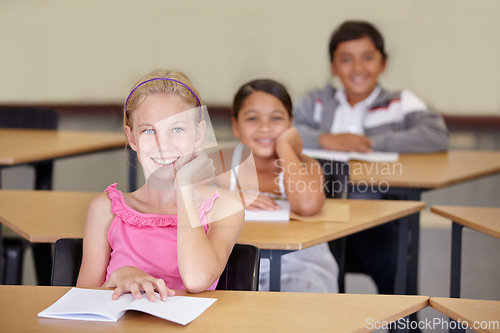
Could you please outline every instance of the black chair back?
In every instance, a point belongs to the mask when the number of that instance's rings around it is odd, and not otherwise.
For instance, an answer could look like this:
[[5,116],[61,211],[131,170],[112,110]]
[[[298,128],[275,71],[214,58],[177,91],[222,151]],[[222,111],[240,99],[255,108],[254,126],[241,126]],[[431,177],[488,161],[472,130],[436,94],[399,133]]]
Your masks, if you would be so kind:
[[[237,290],[254,291],[258,290],[258,284],[260,253],[259,249],[252,245],[236,244],[235,245],[217,285],[217,290]],[[53,259],[51,286],[75,286],[78,276],[82,258],[83,239],[60,239],[55,243]]]
[[55,110],[46,108],[36,107],[10,106],[0,106],[0,127],[5,128],[14,128],[37,129],[57,129],[58,123],[58,114]]
[[216,290],[233,290],[254,291],[258,290],[260,259],[260,250],[256,247],[252,245],[242,244],[235,244],[222,275],[220,277]]
[[60,239],[56,241],[54,249],[52,269],[51,286],[75,286],[77,281],[78,276],[82,259],[83,240],[80,238],[76,239]]

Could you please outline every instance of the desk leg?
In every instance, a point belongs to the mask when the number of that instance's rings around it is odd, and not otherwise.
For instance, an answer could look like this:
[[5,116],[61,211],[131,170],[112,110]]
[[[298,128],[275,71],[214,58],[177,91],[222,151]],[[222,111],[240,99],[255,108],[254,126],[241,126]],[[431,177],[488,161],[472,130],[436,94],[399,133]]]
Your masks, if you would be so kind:
[[269,290],[272,291],[280,291],[281,277],[281,255],[282,255],[280,250],[269,250],[268,259],[269,257],[270,263],[270,281]]
[[52,190],[53,172],[53,161],[48,161],[50,162],[45,162],[33,165],[35,170],[35,190]]
[[[38,282],[38,285],[43,285],[47,286],[50,285],[52,266],[52,256],[51,245],[47,243],[39,243],[35,244],[32,244],[32,248],[35,264],[36,273]],[[35,171],[35,190],[52,190],[53,172],[53,161],[48,161],[50,162],[37,164],[34,165]]]
[[346,259],[346,249],[347,239],[346,237],[342,237],[342,238],[338,240],[340,244],[340,253],[339,257],[340,257],[338,261],[339,271],[338,283],[339,293],[345,293],[345,289]]
[[[407,290],[406,294],[413,295],[418,295],[418,272],[419,250],[420,221],[420,212],[413,214],[408,217],[409,221],[410,243],[409,252],[408,275],[408,283]],[[401,199],[406,200],[420,201],[423,189],[408,189],[400,194],[399,195]]]
[[397,260],[396,269],[395,288],[394,293],[397,294],[402,295],[406,294],[407,290],[406,286],[407,276],[407,266],[408,244],[408,234],[409,226],[410,222],[408,218],[402,218],[398,220],[398,239]]
[[[455,222],[452,222],[452,233],[451,256],[451,261],[450,284],[450,298],[460,298],[461,276],[461,258],[462,236],[463,225],[459,224]],[[455,333],[461,333],[466,331],[460,327],[456,321],[455,323],[454,328],[449,330],[450,332]],[[454,319],[450,318],[449,317],[450,325],[451,326]]]
[[269,291],[281,291],[281,259],[282,255],[286,254],[293,251],[281,250],[276,250],[263,249],[261,252],[261,258],[268,258],[270,261],[270,280]]
[[409,216],[410,222],[410,236],[411,238],[410,243],[410,247],[409,251],[410,255],[409,271],[407,293],[411,295],[418,295],[418,271],[419,251],[420,217],[420,213],[416,213]]
[[463,225],[453,222],[452,225],[452,235],[451,258],[451,266],[450,289],[450,297],[455,298],[460,298],[461,273],[461,253],[462,239],[462,235]]
[[[418,272],[419,250],[420,221],[420,211],[407,217],[409,221],[410,243],[408,265],[408,269],[407,273],[408,283],[406,290],[406,294],[413,295],[418,295]],[[402,198],[408,200],[420,201],[421,199],[422,190],[418,189],[410,190]],[[418,322],[417,313],[414,313],[409,316],[410,320]],[[420,328],[412,331],[417,332],[421,332]]]

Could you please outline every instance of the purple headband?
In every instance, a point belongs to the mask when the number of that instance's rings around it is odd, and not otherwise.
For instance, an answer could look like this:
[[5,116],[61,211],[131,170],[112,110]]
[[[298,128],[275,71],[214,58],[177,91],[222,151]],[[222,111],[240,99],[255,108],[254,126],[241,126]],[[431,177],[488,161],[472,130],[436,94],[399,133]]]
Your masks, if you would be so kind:
[[127,109],[128,105],[128,102],[130,98],[137,88],[138,88],[146,83],[157,80],[170,81],[178,83],[183,86],[191,92],[196,99],[198,103],[198,106],[201,107],[202,105],[198,97],[190,87],[189,87],[185,84],[177,80],[168,78],[154,78],[145,81],[136,86],[130,93],[127,98],[125,105],[125,109],[128,119],[128,113]]

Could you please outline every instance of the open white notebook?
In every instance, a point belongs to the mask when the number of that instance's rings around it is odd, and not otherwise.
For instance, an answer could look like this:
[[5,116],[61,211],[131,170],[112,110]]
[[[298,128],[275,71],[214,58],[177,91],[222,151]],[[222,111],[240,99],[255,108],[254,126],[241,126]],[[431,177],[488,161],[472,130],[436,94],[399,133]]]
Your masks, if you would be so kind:
[[286,200],[273,200],[282,208],[278,210],[273,210],[271,211],[262,209],[258,211],[253,211],[245,208],[245,221],[263,221],[284,222],[288,222],[290,219],[290,203]]
[[149,301],[144,294],[142,299],[137,300],[130,294],[125,294],[121,296],[116,300],[112,300],[112,296],[113,290],[98,290],[92,289],[72,288],[56,302],[38,314],[38,317],[64,319],[115,322],[122,317],[127,310],[134,310],[144,312],[160,318],[168,320],[182,325],[186,325],[195,319],[200,315],[218,299],[212,298],[207,298],[180,296],[167,297],[167,301],[161,301],[158,294],[155,302]]
[[349,222],[350,208],[348,204],[340,202],[331,203],[324,205],[320,211],[311,216],[301,216],[291,211],[290,204],[288,200],[274,200],[281,208],[280,210],[267,211],[269,210],[252,211],[247,209],[245,211],[245,221],[261,221],[276,222],[288,222],[291,220],[296,220],[306,222]]
[[399,158],[399,154],[394,152],[375,152],[367,153],[351,152],[339,151],[316,149],[303,149],[302,153],[308,156],[318,159],[329,160],[333,160],[342,162],[346,162],[350,160],[355,160],[371,162],[397,162]]

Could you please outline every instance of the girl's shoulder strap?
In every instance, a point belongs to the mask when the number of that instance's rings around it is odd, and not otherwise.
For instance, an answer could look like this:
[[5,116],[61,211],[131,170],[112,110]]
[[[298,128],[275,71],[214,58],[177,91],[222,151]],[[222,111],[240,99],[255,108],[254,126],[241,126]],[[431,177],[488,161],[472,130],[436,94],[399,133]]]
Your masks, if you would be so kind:
[[177,223],[177,215],[166,215],[142,213],[135,210],[127,205],[122,192],[116,188],[118,184],[114,183],[106,188],[105,192],[108,192],[108,196],[112,203],[112,211],[115,215],[120,217],[123,222],[127,224],[142,227],[154,226],[163,227],[175,226]]
[[104,192],[107,192],[112,204],[112,209],[113,213],[119,216],[120,216],[122,212],[126,209],[126,205],[123,197],[123,193],[119,190],[117,188],[117,183],[113,183],[106,188]]
[[110,185],[103,191],[108,193],[108,196],[113,203],[113,207],[115,204],[115,202],[119,202],[123,196],[122,192],[121,191],[117,189],[117,183],[114,183]]
[[281,199],[287,199],[286,189],[284,181],[284,173],[285,172],[281,171],[278,176],[278,180],[279,190],[281,195]]

